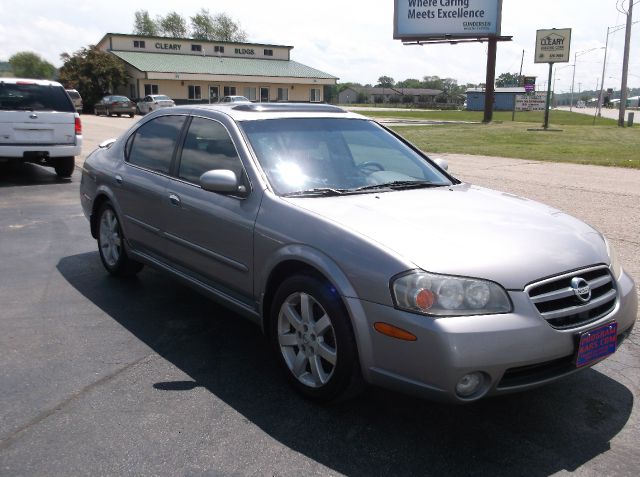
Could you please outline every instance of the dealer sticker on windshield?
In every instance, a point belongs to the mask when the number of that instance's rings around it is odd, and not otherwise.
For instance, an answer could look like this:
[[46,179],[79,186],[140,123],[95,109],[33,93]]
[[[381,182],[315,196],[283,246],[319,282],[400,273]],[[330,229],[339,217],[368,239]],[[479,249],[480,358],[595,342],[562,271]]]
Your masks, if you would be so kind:
[[576,367],[581,367],[592,363],[614,353],[616,349],[617,337],[617,322],[613,322],[585,332],[580,335],[579,345],[576,363]]

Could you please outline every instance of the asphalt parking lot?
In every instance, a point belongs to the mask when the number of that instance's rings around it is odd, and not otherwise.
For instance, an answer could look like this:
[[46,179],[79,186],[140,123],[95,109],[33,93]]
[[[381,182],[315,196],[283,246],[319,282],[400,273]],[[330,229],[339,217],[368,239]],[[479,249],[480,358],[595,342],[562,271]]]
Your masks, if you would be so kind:
[[[640,465],[640,415],[634,402],[640,398],[640,344],[638,327],[617,353],[599,365],[544,388],[460,407],[437,404],[374,388],[352,401],[326,407],[311,404],[290,391],[257,327],[148,267],[136,279],[119,280],[109,277],[103,269],[78,200],[79,170],[69,182],[56,179],[54,170],[26,164],[16,170],[0,168],[0,450],[0,476],[147,475],[223,476],[374,475],[525,475],[636,476]],[[460,155],[442,155],[449,163],[451,172],[464,180],[542,201],[591,223],[611,239],[626,269],[640,281],[640,171]],[[101,141],[120,133],[138,119],[83,116],[86,154]]]

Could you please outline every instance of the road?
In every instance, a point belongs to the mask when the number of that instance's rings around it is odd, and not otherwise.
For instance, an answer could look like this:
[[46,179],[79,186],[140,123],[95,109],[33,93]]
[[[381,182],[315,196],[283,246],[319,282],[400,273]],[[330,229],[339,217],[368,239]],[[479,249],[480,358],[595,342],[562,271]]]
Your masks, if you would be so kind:
[[[460,407],[437,404],[374,388],[352,401],[325,407],[306,402],[289,390],[257,328],[156,271],[146,269],[134,280],[111,279],[103,270],[78,201],[79,172],[69,181],[59,181],[52,170],[27,164],[15,172],[0,169],[0,304],[0,476],[137,475],[231,476],[522,475],[635,476],[640,465],[640,415],[635,404],[640,398],[640,344],[637,329],[614,356],[593,368],[541,389]],[[640,171],[470,156],[447,155],[451,172],[466,180],[541,200],[590,222],[611,237],[627,269],[640,278]],[[128,127],[134,120],[83,116],[86,144],[97,143]]]

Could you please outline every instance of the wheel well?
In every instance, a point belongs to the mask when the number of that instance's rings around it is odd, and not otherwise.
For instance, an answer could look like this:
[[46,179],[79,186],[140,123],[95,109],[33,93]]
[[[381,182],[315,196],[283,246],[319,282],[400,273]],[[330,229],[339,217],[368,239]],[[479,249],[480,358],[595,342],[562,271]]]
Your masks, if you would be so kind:
[[270,312],[273,300],[278,288],[283,281],[287,278],[294,275],[305,275],[314,277],[329,284],[333,285],[331,281],[327,277],[314,267],[306,263],[294,260],[290,260],[278,264],[271,273],[267,281],[262,302],[262,309],[263,331],[268,335],[270,331],[269,321],[270,317]]
[[96,197],[93,203],[93,205],[90,220],[90,225],[92,237],[97,239],[97,221],[98,219],[97,214],[102,205],[110,199],[105,194],[101,194]]

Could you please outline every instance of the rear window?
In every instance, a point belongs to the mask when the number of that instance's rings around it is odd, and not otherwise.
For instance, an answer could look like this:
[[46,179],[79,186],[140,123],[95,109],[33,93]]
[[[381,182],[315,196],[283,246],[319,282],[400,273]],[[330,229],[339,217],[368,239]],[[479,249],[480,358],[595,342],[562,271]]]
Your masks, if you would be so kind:
[[75,91],[67,91],[68,95],[73,99],[81,99],[81,97],[79,93]]
[[126,97],[122,96],[112,96],[111,99],[111,101],[125,102],[127,102],[130,100]]
[[0,83],[0,110],[52,111],[65,112],[75,112],[75,108],[66,93],[62,86],[29,84]]
[[157,98],[155,99],[160,100],[170,100],[171,98],[167,97],[169,96],[163,95],[159,95],[155,97]]

